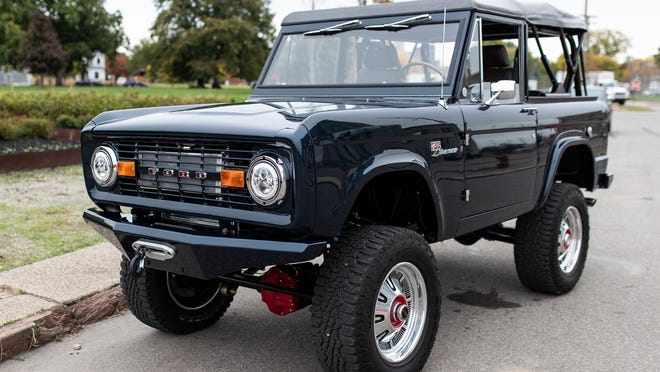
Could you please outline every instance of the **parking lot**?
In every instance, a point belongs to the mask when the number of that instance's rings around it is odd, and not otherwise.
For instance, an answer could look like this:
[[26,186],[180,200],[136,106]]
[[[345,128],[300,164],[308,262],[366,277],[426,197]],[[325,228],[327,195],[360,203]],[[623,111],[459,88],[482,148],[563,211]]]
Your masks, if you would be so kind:
[[[442,271],[443,299],[440,330],[425,371],[524,371],[537,370],[650,371],[660,369],[660,111],[648,112],[616,111],[613,120],[613,132],[610,138],[610,171],[615,174],[613,189],[596,191],[597,204],[590,209],[591,235],[588,260],[581,282],[571,293],[560,297],[541,295],[527,290],[519,284],[514,267],[512,247],[504,243],[480,242],[468,248],[451,241],[435,244],[433,248]],[[127,313],[89,327],[79,334],[37,349],[2,364],[2,371],[71,371],[76,370],[131,371],[314,371],[318,370],[310,337],[310,315],[307,309],[282,318],[272,315],[261,302],[257,292],[242,287],[228,313],[214,327],[185,337],[169,335],[147,328]]]

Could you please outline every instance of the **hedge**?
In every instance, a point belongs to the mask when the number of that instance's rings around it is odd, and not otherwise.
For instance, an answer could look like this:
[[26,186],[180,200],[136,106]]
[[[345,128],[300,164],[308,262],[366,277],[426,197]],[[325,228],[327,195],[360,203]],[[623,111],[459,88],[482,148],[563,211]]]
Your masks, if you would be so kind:
[[153,96],[136,94],[116,95],[103,95],[93,92],[47,93],[24,94],[9,92],[0,94],[0,139],[8,139],[22,137],[42,136],[50,132],[56,126],[64,128],[81,128],[94,117],[101,112],[113,110],[135,108],[171,105],[180,105],[200,103],[213,103],[218,101],[218,97],[208,96]]
[[18,117],[20,118],[0,119],[0,139],[32,138],[49,138],[53,131],[54,126],[48,119],[42,118]]

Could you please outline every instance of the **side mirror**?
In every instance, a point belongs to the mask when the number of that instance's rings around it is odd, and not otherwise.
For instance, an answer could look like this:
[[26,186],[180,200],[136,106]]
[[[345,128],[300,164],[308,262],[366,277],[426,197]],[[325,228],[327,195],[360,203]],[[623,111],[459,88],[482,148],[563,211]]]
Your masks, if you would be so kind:
[[486,106],[492,106],[494,102],[498,99],[511,99],[515,98],[515,88],[516,84],[514,80],[500,80],[491,84],[491,89],[492,95],[485,103]]

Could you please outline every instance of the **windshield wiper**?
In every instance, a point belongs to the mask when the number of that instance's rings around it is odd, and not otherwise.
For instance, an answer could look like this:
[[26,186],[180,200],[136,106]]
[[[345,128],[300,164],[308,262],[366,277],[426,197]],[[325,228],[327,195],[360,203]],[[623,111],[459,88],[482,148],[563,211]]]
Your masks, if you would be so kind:
[[349,21],[332,26],[316,30],[303,33],[304,36],[319,35],[326,35],[330,34],[339,33],[345,31],[347,27],[352,26],[361,26],[362,22],[358,19],[353,20]]
[[410,28],[412,23],[424,21],[430,21],[433,17],[429,14],[422,14],[420,15],[404,19],[396,22],[384,24],[376,25],[370,25],[365,27],[365,29],[380,30],[396,31]]

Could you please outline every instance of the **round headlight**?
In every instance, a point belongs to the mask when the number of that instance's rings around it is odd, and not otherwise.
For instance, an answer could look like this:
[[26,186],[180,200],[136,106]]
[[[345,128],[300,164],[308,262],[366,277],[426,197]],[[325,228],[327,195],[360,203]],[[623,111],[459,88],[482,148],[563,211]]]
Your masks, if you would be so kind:
[[263,155],[255,158],[251,162],[247,177],[248,181],[248,189],[253,199],[258,203],[265,206],[273,205],[282,201],[286,193],[286,182],[284,169],[280,160],[280,164],[273,157]]
[[117,180],[117,159],[114,150],[106,146],[101,146],[96,148],[92,156],[91,165],[91,169],[93,177],[97,184],[102,187],[109,187]]

